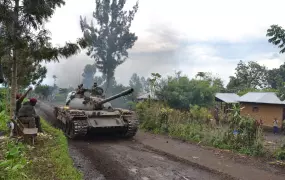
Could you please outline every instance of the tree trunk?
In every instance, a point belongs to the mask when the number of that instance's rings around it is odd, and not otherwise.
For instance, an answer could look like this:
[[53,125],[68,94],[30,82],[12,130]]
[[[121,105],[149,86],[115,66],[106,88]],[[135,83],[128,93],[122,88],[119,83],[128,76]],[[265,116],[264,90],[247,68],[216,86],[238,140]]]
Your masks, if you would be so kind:
[[12,119],[14,111],[15,110],[16,100],[15,96],[16,96],[17,78],[17,50],[16,52],[17,44],[17,37],[18,33],[17,30],[18,26],[19,10],[19,0],[15,0],[14,14],[12,28],[10,29],[12,29],[13,47],[12,67],[12,71],[11,86],[11,90],[10,107],[10,115]]
[[105,93],[108,97],[109,95],[108,94],[108,90],[110,82],[110,79],[108,77],[106,80],[106,84]]
[[11,88],[10,105],[10,116],[13,117],[13,113],[15,109],[16,99],[15,100],[16,94],[17,78],[16,73],[17,75],[17,66],[16,55],[16,51],[14,50],[13,54],[13,58],[12,62],[13,60],[12,69],[12,77]]
[[106,81],[105,94],[108,96],[110,96],[109,91],[110,82],[112,78],[110,75],[106,75],[105,79],[106,77]]

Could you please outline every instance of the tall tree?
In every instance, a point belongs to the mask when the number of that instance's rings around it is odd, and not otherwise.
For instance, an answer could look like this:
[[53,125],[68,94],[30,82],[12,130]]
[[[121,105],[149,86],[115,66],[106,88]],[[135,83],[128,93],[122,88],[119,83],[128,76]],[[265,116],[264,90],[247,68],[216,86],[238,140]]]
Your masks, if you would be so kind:
[[35,1],[29,0],[1,0],[0,7],[1,14],[0,15],[0,59],[5,55],[11,57],[12,64],[11,83],[11,116],[15,106],[15,96],[17,84],[17,79],[18,63],[23,59],[31,58],[35,62],[57,60],[61,56],[67,57],[76,53],[80,49],[76,44],[66,43],[66,47],[60,48],[52,47],[48,31],[44,27],[45,22],[52,16],[56,8],[65,4],[65,0],[48,0],[50,1],[40,0]]
[[82,76],[83,76],[83,84],[85,88],[89,88],[89,90],[92,86],[94,81],[94,76],[96,72],[96,66],[95,64],[91,65],[92,64],[87,64],[84,69]]
[[[240,61],[237,66],[236,68],[235,77],[231,77],[230,80],[230,81],[227,87],[229,88],[233,88],[237,90],[247,89],[254,88],[263,88],[268,87],[267,79],[268,75],[267,77],[268,72],[265,66],[262,66],[260,65],[256,62],[251,61],[247,64],[242,61]],[[239,89],[236,89],[237,85]]]
[[284,72],[285,73],[284,71],[283,73],[284,75],[282,77],[282,71],[280,68],[275,68],[268,71],[267,81],[270,87],[271,88],[276,89],[281,86],[282,86],[285,79],[284,79],[285,77],[284,74],[285,76]]
[[138,9],[138,1],[133,7],[131,11],[125,11],[124,8],[126,0],[96,0],[96,9],[94,13],[93,12],[93,17],[96,22],[95,26],[92,20],[90,24],[88,24],[85,18],[80,17],[80,23],[83,34],[82,44],[86,45],[88,49],[87,55],[93,57],[95,60],[98,70],[102,72],[106,77],[106,86],[108,89],[111,78],[113,78],[116,67],[123,63],[128,58],[128,54],[127,50],[133,47],[134,43],[138,39],[135,33],[131,33],[130,30],[131,24]]

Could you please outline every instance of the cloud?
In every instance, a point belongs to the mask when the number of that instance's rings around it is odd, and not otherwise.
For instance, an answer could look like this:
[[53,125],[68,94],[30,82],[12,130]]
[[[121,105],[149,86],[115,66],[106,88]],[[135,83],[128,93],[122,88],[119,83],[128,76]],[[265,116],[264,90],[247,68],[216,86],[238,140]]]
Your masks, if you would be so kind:
[[[186,74],[192,77],[199,71],[209,71],[220,76],[227,84],[229,76],[234,74],[234,70],[239,60],[249,61],[253,60],[265,65],[270,69],[277,67],[284,62],[284,56],[279,54],[279,50],[268,42],[266,36],[266,30],[272,24],[277,24],[285,26],[283,19],[283,9],[285,1],[275,0],[274,3],[269,3],[269,0],[259,1],[255,0],[249,1],[241,0],[237,1],[219,0],[214,1],[208,0],[202,0],[198,1],[190,0],[176,0],[175,2],[168,0],[144,0],[139,2],[139,9],[131,28],[138,36],[138,40],[133,48],[129,52],[129,58],[125,63],[118,67],[115,74],[116,78],[120,83],[127,84],[131,75],[135,72],[143,76],[148,76],[153,72],[157,72],[164,75],[172,73],[176,70],[181,70]],[[95,2],[92,0],[84,0],[84,4],[76,1],[68,1],[64,7],[57,10],[47,27],[52,32],[54,44],[62,44],[67,41],[73,41],[82,36],[79,24],[79,16],[82,15],[90,19],[95,8]],[[73,85],[77,83],[80,75],[85,65],[94,61],[83,53],[78,56],[63,60],[58,64],[48,64],[48,77],[44,83],[52,83],[51,75],[55,74],[59,77],[58,81],[62,86]],[[132,7],[136,1],[134,0],[128,0],[127,8]]]

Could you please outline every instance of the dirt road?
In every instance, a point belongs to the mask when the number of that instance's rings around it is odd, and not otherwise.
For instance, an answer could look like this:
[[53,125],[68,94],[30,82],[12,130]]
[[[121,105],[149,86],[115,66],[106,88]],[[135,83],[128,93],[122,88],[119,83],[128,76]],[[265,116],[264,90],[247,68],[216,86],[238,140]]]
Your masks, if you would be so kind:
[[[178,161],[165,156],[158,155],[157,153],[144,147],[143,145],[131,140],[122,140],[109,137],[99,137],[95,139],[88,138],[88,140],[72,141],[69,142],[71,155],[74,160],[75,164],[85,175],[85,179],[90,179],[131,180],[139,179],[144,180],[192,180],[196,179],[203,180],[212,180],[225,179],[224,176],[209,172],[187,164]],[[54,118],[52,114],[52,107],[42,103],[37,108],[38,113],[46,119],[52,122]]]
[[[253,161],[248,161],[248,158],[241,160],[231,156],[222,155],[211,150],[207,150],[196,146],[159,136],[154,136],[140,131],[133,140],[122,140],[109,137],[86,138],[86,140],[74,141],[69,142],[70,153],[76,166],[84,173],[85,179],[92,179],[97,180],[101,179],[120,180],[134,180],[138,179],[147,180],[191,180],[197,179],[201,180],[232,179],[237,179],[284,180],[284,175],[281,171],[265,165],[261,162]],[[51,106],[44,103],[39,103],[37,110],[40,115],[52,123],[54,122],[53,109]],[[242,161],[237,163],[235,161]]]

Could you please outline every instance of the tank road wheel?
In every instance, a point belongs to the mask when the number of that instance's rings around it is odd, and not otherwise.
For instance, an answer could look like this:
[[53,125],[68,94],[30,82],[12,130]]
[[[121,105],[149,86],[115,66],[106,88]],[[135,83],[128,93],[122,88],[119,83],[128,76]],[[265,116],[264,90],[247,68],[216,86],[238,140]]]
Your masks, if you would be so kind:
[[74,139],[75,138],[77,134],[75,132],[75,127],[76,129],[74,122],[69,122],[68,125],[69,123],[68,128],[68,133],[67,134],[70,139]]
[[136,135],[137,131],[138,131],[139,121],[137,120],[128,120],[128,126],[125,128],[127,128],[126,131],[123,136],[126,138],[129,138],[127,139],[131,138]]
[[61,130],[62,130],[63,126],[62,128],[62,122],[58,119],[57,118],[55,124],[56,128],[57,128]]
[[65,129],[65,124],[63,122],[59,121],[58,123],[59,127],[59,129],[63,131],[64,133],[65,131],[64,127]]
[[68,136],[69,130],[69,123],[67,120],[65,125],[64,123],[63,126],[63,132],[64,132],[66,136]]

